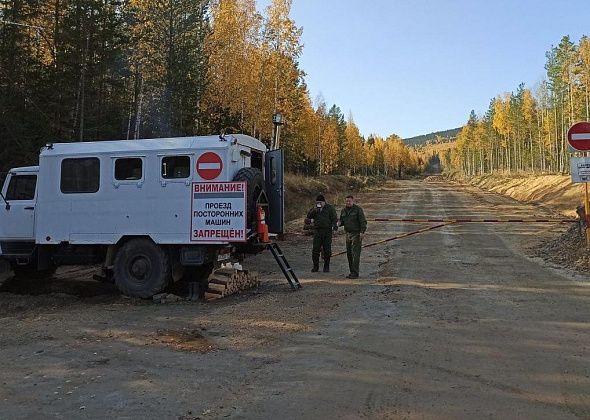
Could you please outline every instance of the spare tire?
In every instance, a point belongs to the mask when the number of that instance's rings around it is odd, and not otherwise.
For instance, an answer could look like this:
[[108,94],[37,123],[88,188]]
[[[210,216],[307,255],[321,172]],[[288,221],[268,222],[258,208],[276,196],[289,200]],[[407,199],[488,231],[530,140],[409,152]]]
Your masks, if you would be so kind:
[[242,168],[234,175],[233,181],[241,181],[247,183],[247,223],[252,229],[256,229],[257,214],[256,201],[261,193],[264,189],[264,181],[262,173],[258,168]]

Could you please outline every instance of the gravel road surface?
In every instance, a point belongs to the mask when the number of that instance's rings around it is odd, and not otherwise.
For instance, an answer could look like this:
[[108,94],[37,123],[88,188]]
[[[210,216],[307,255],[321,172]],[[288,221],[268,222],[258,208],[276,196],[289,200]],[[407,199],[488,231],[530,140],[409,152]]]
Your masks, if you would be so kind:
[[[291,233],[282,246],[301,279],[304,288],[292,293],[268,253],[247,260],[243,266],[260,271],[262,287],[212,303],[183,302],[160,304],[121,297],[113,287],[92,281],[92,269],[68,268],[46,284],[17,284],[9,278],[0,288],[0,419],[87,418],[205,419],[210,418],[262,419],[342,419],[539,418],[561,419],[590,418],[590,284],[588,277],[568,273],[530,256],[532,247],[559,234],[568,226],[524,223],[520,224],[456,224],[363,250],[360,280],[346,280],[346,256],[334,257],[332,274],[310,273],[310,238]],[[418,180],[393,182],[359,197],[368,218],[407,217],[550,217],[546,210],[464,186]],[[365,244],[426,227],[423,223],[370,222]],[[335,252],[344,248],[343,234],[336,237]]]

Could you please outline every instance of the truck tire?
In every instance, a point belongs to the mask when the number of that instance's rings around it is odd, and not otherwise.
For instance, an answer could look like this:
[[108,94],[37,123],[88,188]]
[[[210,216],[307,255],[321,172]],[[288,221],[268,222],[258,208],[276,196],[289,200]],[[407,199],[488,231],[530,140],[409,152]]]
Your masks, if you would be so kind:
[[264,190],[264,181],[262,173],[258,168],[241,168],[236,174],[233,179],[233,181],[241,181],[247,183],[247,222],[250,227],[254,229],[257,218],[257,214],[256,201],[262,190]]
[[127,241],[119,250],[116,255],[114,262],[114,275],[115,283],[121,292],[129,296],[144,298],[149,298],[165,289],[169,284],[171,280],[171,267],[168,253],[162,248],[148,239],[142,238]]

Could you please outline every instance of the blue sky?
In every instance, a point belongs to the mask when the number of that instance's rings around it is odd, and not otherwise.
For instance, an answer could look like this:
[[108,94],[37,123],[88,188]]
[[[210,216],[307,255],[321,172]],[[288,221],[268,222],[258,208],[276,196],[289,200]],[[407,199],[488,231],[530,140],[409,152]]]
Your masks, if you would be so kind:
[[[406,137],[457,127],[464,124],[471,109],[481,114],[486,110],[491,98],[502,92],[514,90],[522,81],[531,88],[544,77],[545,52],[558,43],[563,35],[570,35],[576,43],[583,34],[590,35],[590,0],[552,1],[512,0],[365,0],[293,0],[292,17],[303,30],[304,52],[300,62],[313,100],[321,93],[328,104],[336,103],[347,116],[350,110],[363,135],[374,133],[384,136],[394,133]],[[258,0],[261,10],[270,0]]]

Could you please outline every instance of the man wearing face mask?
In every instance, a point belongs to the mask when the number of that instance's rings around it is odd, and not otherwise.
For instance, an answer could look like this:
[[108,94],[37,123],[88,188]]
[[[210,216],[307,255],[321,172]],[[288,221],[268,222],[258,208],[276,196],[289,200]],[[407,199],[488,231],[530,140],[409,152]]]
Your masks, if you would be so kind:
[[334,206],[327,204],[324,196],[320,194],[316,198],[316,207],[308,213],[307,218],[313,220],[314,231],[312,255],[312,259],[313,265],[312,272],[319,272],[319,261],[321,249],[323,250],[324,262],[323,272],[330,272],[330,258],[332,253],[331,249],[332,239],[332,232],[337,230],[337,215]]

